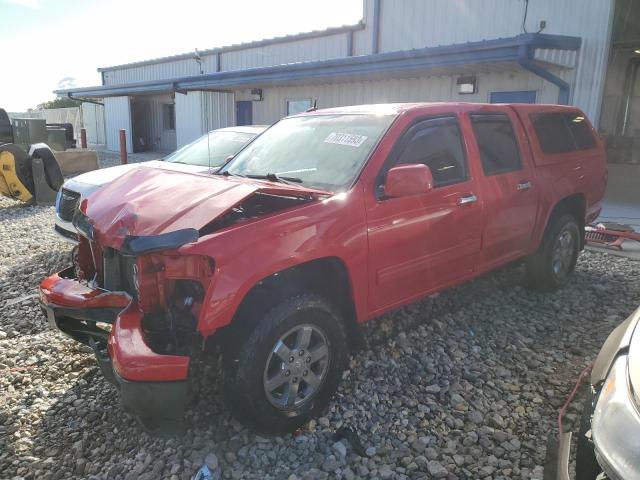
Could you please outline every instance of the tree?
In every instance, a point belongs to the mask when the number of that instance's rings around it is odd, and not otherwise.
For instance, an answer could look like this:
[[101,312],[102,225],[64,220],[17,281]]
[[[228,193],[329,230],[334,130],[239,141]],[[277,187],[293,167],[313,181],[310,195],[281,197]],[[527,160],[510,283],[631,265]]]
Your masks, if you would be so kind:
[[58,97],[53,100],[42,103],[38,105],[38,109],[51,109],[73,107],[80,107],[82,102],[78,100],[66,97]]

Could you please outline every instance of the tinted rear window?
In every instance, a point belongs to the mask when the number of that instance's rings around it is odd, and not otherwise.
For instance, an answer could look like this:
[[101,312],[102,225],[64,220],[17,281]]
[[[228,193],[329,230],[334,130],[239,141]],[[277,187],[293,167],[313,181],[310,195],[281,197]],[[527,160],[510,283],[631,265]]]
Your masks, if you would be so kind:
[[590,128],[585,120],[584,116],[578,112],[570,113],[563,113],[555,112],[553,113],[545,113],[531,114],[530,118],[532,122],[542,149],[545,154],[552,154],[565,153],[580,150],[589,149],[595,147],[595,141]]
[[596,144],[591,128],[586,121],[584,116],[580,113],[576,112],[577,113],[564,114],[565,119],[573,136],[577,150],[582,150],[594,148]]

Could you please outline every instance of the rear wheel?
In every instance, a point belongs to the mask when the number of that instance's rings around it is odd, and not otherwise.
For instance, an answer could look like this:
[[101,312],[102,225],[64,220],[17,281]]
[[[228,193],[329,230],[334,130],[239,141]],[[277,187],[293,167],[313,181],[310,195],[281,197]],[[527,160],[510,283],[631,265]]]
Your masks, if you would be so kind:
[[320,413],[327,405],[338,386],[347,359],[347,337],[342,320],[331,304],[316,294],[301,294],[282,301],[268,312],[258,323],[254,330],[236,344],[240,348],[229,348],[223,355],[224,392],[227,405],[241,422],[268,434],[280,434],[292,431]]
[[551,219],[545,232],[542,243],[538,250],[527,259],[527,274],[530,286],[538,291],[547,292],[555,291],[565,285],[574,271],[580,247],[580,228],[575,218],[569,214],[563,214]]

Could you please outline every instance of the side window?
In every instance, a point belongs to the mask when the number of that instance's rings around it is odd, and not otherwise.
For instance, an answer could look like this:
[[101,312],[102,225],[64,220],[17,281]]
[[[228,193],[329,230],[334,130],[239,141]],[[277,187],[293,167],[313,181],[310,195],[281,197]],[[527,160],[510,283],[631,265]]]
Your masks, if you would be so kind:
[[564,114],[564,118],[573,136],[577,150],[584,150],[593,148],[596,146],[596,142],[593,136],[592,131],[585,119],[584,115],[579,112],[570,113]]
[[571,134],[561,113],[539,113],[529,116],[532,122],[541,147],[545,154],[567,153],[575,150],[575,146]]
[[555,112],[553,113],[547,113],[531,114],[530,118],[532,122],[542,149],[545,154],[567,153],[577,150],[581,150],[593,148],[596,144],[590,128],[585,120],[584,116],[579,112],[565,113]]
[[480,152],[481,161],[485,175],[493,175],[517,170],[521,169],[521,161],[517,142],[511,121],[507,115],[503,114],[472,114],[470,117],[474,132]]
[[456,117],[448,117],[444,118],[437,118],[423,121],[412,127],[408,133],[408,137],[396,163],[397,165],[404,164],[425,164],[431,169],[435,187],[461,182],[467,179],[467,165],[461,138],[461,134]]

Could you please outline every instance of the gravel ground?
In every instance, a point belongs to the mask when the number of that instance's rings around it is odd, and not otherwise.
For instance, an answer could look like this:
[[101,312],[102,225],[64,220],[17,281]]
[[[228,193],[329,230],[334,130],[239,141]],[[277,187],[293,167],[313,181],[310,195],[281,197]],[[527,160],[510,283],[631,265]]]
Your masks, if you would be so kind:
[[[311,421],[299,435],[265,439],[241,427],[220,404],[214,367],[199,387],[187,416],[193,427],[180,439],[149,438],[119,406],[116,391],[102,378],[88,349],[48,330],[34,294],[41,278],[65,265],[71,247],[54,236],[52,207],[29,207],[4,198],[0,200],[0,450],[0,478],[51,479],[71,478],[188,479],[205,460],[219,467],[224,478],[285,479],[306,478],[437,478],[458,479],[541,478],[547,436],[554,431],[557,412],[582,368],[593,358],[609,332],[640,304],[640,262],[586,251],[581,255],[574,281],[558,294],[540,295],[521,287],[522,271],[516,268],[502,270],[374,320],[365,326],[368,347],[353,358],[336,397],[323,417]],[[358,456],[347,441],[335,442],[332,433],[342,425],[356,428],[369,457]],[[577,420],[579,401],[569,412],[569,422]]]

